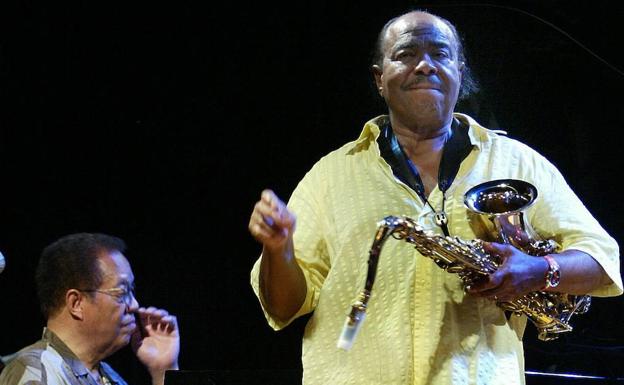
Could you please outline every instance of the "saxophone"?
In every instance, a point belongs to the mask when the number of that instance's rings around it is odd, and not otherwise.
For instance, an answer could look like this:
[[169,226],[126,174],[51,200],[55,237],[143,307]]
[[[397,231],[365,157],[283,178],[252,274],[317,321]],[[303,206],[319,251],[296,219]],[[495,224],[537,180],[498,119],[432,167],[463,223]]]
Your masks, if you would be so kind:
[[[501,262],[498,257],[485,253],[482,239],[464,240],[458,237],[442,236],[425,230],[412,219],[408,217],[388,216],[378,223],[378,228],[369,253],[368,268],[365,286],[354,303],[346,320],[337,344],[339,348],[349,350],[365,318],[367,306],[375,279],[378,260],[383,245],[389,237],[410,242],[424,256],[430,258],[441,268],[460,277],[466,287],[496,271]],[[524,210],[531,206],[537,197],[537,189],[532,185],[521,180],[505,179],[487,182],[473,187],[464,195],[464,202],[469,211],[468,218],[472,227],[478,236],[486,240],[510,244],[530,255],[540,256],[552,253],[558,246],[551,240],[541,240],[525,220]],[[592,297],[570,295],[563,293],[536,291],[527,294],[512,301],[498,301],[496,304],[503,309],[517,315],[524,315],[537,327],[539,339],[545,341],[556,339],[560,333],[572,331],[569,321],[574,314],[582,314],[588,311]]]

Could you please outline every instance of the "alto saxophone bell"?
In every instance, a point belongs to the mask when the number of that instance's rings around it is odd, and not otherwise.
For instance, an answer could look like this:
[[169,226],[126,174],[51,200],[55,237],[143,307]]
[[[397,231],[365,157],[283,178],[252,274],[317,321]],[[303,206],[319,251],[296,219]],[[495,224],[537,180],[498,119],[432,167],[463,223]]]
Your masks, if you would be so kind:
[[546,255],[556,250],[557,246],[553,241],[545,241],[541,239],[526,220],[526,210],[533,205],[538,196],[537,189],[531,184],[525,181],[509,179],[502,179],[486,182],[478,185],[467,191],[464,197],[464,203],[468,210],[468,219],[471,227],[479,239],[487,241],[510,244],[530,255]]

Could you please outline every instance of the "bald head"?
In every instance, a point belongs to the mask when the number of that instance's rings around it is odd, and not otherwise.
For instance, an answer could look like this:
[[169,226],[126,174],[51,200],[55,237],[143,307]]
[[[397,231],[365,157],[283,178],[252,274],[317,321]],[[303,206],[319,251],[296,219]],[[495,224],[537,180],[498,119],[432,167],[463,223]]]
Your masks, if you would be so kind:
[[374,65],[383,66],[383,60],[387,45],[389,39],[395,40],[398,36],[396,36],[397,31],[410,30],[419,25],[435,25],[439,28],[447,31],[448,35],[453,37],[453,45],[456,51],[457,56],[460,61],[465,61],[461,40],[454,26],[448,20],[424,11],[412,11],[389,20],[383,27],[378,36],[373,63]]
[[[388,42],[393,42],[401,38],[405,34],[416,34],[432,27],[436,27],[436,29],[442,32],[442,36],[449,41],[446,43],[453,48],[453,54],[455,58],[459,58],[458,51],[458,43],[459,39],[455,28],[447,21],[439,17],[426,12],[418,11],[413,11],[398,17],[390,21],[386,26],[385,31],[381,37],[380,46],[382,53],[382,58],[387,52],[388,46]],[[377,65],[383,65],[383,61]]]
[[459,62],[464,63],[464,68],[459,97],[464,98],[470,95],[478,90],[478,85],[466,63],[466,59],[462,42],[460,37],[454,25],[446,19],[428,12],[419,10],[408,12],[389,20],[384,26],[380,32],[377,39],[371,64],[383,68],[385,54],[388,47],[388,41],[396,41],[399,36],[396,35],[402,31],[417,30],[426,26],[434,26],[448,37],[450,45],[453,49],[454,56]]

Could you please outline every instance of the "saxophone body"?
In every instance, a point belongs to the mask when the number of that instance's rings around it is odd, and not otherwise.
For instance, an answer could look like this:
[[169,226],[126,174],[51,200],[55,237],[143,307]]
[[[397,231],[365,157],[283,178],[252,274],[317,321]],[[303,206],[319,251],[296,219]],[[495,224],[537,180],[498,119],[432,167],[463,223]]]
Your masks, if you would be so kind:
[[[468,190],[464,197],[464,203],[468,210],[468,219],[478,238],[489,241],[510,244],[529,255],[542,256],[555,252],[558,248],[554,241],[541,239],[526,219],[526,211],[535,201],[538,195],[536,188],[529,183],[520,180],[504,179],[482,183]],[[538,339],[546,341],[556,339],[560,333],[572,331],[569,321],[574,314],[582,314],[588,312],[591,302],[591,297],[586,295],[569,295],[565,293],[539,291],[530,293],[511,302],[497,302],[500,307],[519,315],[524,314],[538,329]]]
[[[526,220],[524,211],[533,204],[537,196],[537,190],[531,184],[518,180],[506,179],[491,181],[475,186],[465,194],[464,202],[468,210],[468,219],[478,238],[473,240],[464,240],[458,237],[444,236],[427,231],[409,217],[388,216],[378,223],[378,227],[369,255],[367,279],[365,286],[347,317],[343,331],[339,339],[338,347],[349,350],[364,318],[368,301],[371,296],[379,256],[383,245],[390,237],[410,243],[424,256],[430,258],[441,268],[450,273],[458,274],[466,287],[497,270],[501,261],[495,256],[487,254],[482,247],[483,241],[490,241],[510,244],[530,255],[541,256],[554,252],[558,246],[551,240],[542,240],[533,230]],[[546,341],[555,339],[562,333],[571,331],[570,318],[575,314],[585,313],[589,309],[591,297],[587,296],[577,296],[554,292],[535,291],[509,302],[497,301],[498,306],[517,315],[524,315],[537,327],[539,340]]]

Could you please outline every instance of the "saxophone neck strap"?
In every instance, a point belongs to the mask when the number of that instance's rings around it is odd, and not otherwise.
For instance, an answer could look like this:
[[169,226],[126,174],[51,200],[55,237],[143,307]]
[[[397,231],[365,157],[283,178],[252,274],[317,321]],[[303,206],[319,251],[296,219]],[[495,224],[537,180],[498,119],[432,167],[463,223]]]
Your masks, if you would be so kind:
[[445,194],[455,178],[461,163],[468,155],[472,148],[468,134],[468,126],[453,118],[451,129],[451,136],[445,142],[438,172],[438,187],[443,194],[442,207],[440,211],[435,210],[427,199],[423,183],[417,168],[406,154],[393,132],[389,120],[382,130],[379,140],[380,151],[381,155],[391,167],[394,175],[416,192],[423,202],[429,206],[435,214],[435,221],[446,236],[450,235],[448,228],[448,220],[444,210]]

